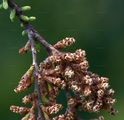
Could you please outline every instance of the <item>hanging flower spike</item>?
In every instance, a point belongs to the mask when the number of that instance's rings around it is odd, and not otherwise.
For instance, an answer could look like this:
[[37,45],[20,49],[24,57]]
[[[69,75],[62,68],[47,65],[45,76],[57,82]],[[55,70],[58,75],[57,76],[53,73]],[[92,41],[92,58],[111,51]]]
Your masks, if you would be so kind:
[[34,69],[34,68],[33,64],[28,70],[22,77],[18,85],[14,90],[17,94],[18,93],[23,91],[29,87],[32,83],[31,77],[32,77]]

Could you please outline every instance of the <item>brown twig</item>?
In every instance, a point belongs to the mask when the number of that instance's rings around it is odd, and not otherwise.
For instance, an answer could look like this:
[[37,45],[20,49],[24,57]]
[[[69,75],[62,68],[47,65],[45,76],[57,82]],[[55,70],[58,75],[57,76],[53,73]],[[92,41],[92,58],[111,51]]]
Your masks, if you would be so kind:
[[32,54],[33,63],[31,64],[33,64],[35,68],[34,72],[35,84],[35,90],[33,90],[37,93],[38,99],[36,102],[37,107],[38,111],[38,120],[45,120],[42,109],[41,108],[42,103],[41,100],[41,94],[38,82],[38,73],[39,75],[38,71],[37,56],[36,57],[37,53],[35,47],[35,43],[33,37],[33,32],[29,30],[28,31],[28,37],[30,41]]
[[35,40],[38,40],[46,49],[48,53],[48,54],[52,54],[54,50],[55,52],[56,50],[51,46],[53,45],[51,45],[40,35],[39,34],[29,22],[25,21],[21,18],[21,15],[23,15],[23,12],[22,12],[20,7],[16,4],[14,0],[8,0],[8,4],[10,8],[15,10],[16,11],[16,15],[20,22],[24,25],[25,29],[28,34],[28,37],[31,45],[32,57],[33,64],[35,67],[34,75],[35,79],[35,90],[33,90],[37,93],[38,97],[37,103],[38,115],[38,120],[45,120],[42,109],[41,108],[42,103],[41,100],[41,95],[38,83],[38,69],[40,68],[38,68],[36,52],[35,44]]

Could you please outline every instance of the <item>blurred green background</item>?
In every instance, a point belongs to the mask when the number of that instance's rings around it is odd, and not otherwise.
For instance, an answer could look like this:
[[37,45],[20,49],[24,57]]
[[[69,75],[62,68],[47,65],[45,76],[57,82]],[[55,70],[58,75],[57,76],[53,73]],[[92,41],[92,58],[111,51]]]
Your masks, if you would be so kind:
[[[114,117],[105,112],[101,112],[106,116],[106,120],[124,120],[124,74],[124,0],[36,0],[15,0],[21,5],[31,5],[33,9],[29,12],[26,12],[27,15],[33,15],[37,17],[37,20],[33,24],[35,27],[42,35],[47,40],[51,43],[54,43],[63,38],[72,36],[77,40],[75,45],[68,49],[68,50],[72,51],[79,48],[86,50],[87,55],[90,65],[90,70],[103,76],[106,76],[110,78],[110,83],[112,88],[116,91],[115,96],[118,101],[115,106],[120,112]],[[19,120],[21,117],[9,111],[9,108],[11,104],[21,105],[21,98],[27,93],[15,94],[13,91],[17,84],[20,78],[25,72],[28,68],[31,63],[31,53],[23,56],[18,55],[18,49],[24,45],[28,37],[22,37],[21,35],[22,27],[21,29],[17,20],[13,23],[10,22],[9,17],[9,11],[0,10],[0,120]],[[82,113],[81,114],[85,118],[94,117],[97,115],[95,114]],[[46,53],[43,49],[39,56],[39,61],[44,58]],[[60,97],[60,102],[64,101],[63,100],[64,94]]]

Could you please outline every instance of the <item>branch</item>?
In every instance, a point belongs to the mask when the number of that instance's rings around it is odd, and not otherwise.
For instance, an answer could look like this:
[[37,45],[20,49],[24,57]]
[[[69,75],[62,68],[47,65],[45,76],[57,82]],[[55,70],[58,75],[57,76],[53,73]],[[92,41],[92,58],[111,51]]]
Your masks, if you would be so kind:
[[28,37],[30,42],[32,54],[32,60],[33,64],[35,67],[34,75],[35,81],[35,92],[37,93],[38,99],[36,105],[37,105],[38,113],[38,120],[45,120],[43,112],[41,108],[42,103],[41,100],[41,94],[38,82],[38,73],[39,75],[38,70],[40,68],[38,68],[36,52],[35,44],[35,40],[38,40],[45,48],[49,54],[52,54],[54,50],[55,51],[57,50],[50,44],[40,35],[39,34],[34,28],[28,21],[24,21],[21,16],[23,15],[23,13],[20,7],[16,4],[14,0],[8,0],[8,4],[9,6],[12,10],[14,9],[16,13],[17,18],[19,19],[20,23],[24,25],[25,29],[28,34]]
[[[16,16],[25,29],[24,31],[28,34],[29,44],[27,43],[30,47],[32,54],[32,61],[33,67],[31,66],[27,72],[23,75],[19,83],[19,84],[15,90],[15,92],[20,92],[26,90],[32,83],[32,73],[35,80],[35,87],[34,91],[37,95],[29,95],[24,97],[23,103],[30,103],[34,102],[38,110],[38,115],[37,120],[63,120],[67,119],[82,120],[82,119],[77,118],[76,111],[79,105],[82,110],[89,112],[98,112],[103,109],[113,115],[118,112],[113,108],[113,104],[117,101],[112,98],[115,92],[111,89],[109,89],[109,79],[105,77],[102,77],[96,74],[89,71],[88,70],[89,65],[86,59],[86,55],[84,50],[78,49],[74,53],[57,51],[68,46],[69,46],[75,42],[74,38],[66,38],[58,42],[53,46],[46,41],[34,28],[29,22],[36,19],[34,17],[30,17],[23,15],[23,11],[30,8],[30,6],[19,7],[15,2],[15,0],[3,0],[2,6],[5,10],[9,7],[11,8],[10,19],[13,20],[12,18]],[[54,118],[52,118],[51,114],[56,113],[60,110],[60,106],[57,105],[55,100],[61,89],[66,89],[67,105],[68,105],[65,113]],[[21,114],[24,113],[27,115],[22,120],[28,119],[28,118],[33,120],[37,117],[35,117],[34,106],[31,110],[31,108],[15,106],[11,106],[10,109],[13,112]],[[48,57],[41,64],[39,69],[37,62],[37,53],[35,44],[38,40],[44,48],[45,48],[50,56]],[[104,116],[100,116],[97,120],[104,120]],[[72,90],[74,94],[72,97],[68,90]],[[43,84],[42,82],[50,83],[48,84]],[[26,48],[27,51],[27,45]]]
[[35,84],[35,92],[37,93],[38,99],[36,104],[38,109],[38,120],[45,120],[42,109],[41,108],[42,103],[41,100],[41,94],[38,82],[38,73],[39,75],[38,71],[39,67],[38,69],[37,58],[36,54],[37,54],[35,47],[35,43],[33,37],[33,32],[29,30],[28,31],[28,37],[30,41],[32,54],[33,64],[35,68],[34,72]]
[[32,31],[33,36],[35,40],[37,40],[42,44],[49,54],[51,54],[55,51],[57,51],[54,47],[45,40],[34,28],[29,22],[22,19],[23,13],[21,9],[21,7],[20,7],[16,4],[14,0],[8,0],[8,4],[11,9],[13,10],[14,9],[16,13],[16,15],[19,20],[22,25],[23,23],[23,25],[27,31],[30,30]]

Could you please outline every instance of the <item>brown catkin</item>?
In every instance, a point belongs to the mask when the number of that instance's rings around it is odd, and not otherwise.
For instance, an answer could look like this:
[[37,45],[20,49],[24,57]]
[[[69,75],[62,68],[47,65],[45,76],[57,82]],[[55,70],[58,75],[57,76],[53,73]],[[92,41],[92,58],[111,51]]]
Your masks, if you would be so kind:
[[71,38],[66,37],[66,38],[58,42],[54,45],[54,48],[59,49],[61,49],[71,45],[74,43],[75,43],[75,39],[73,37]]

